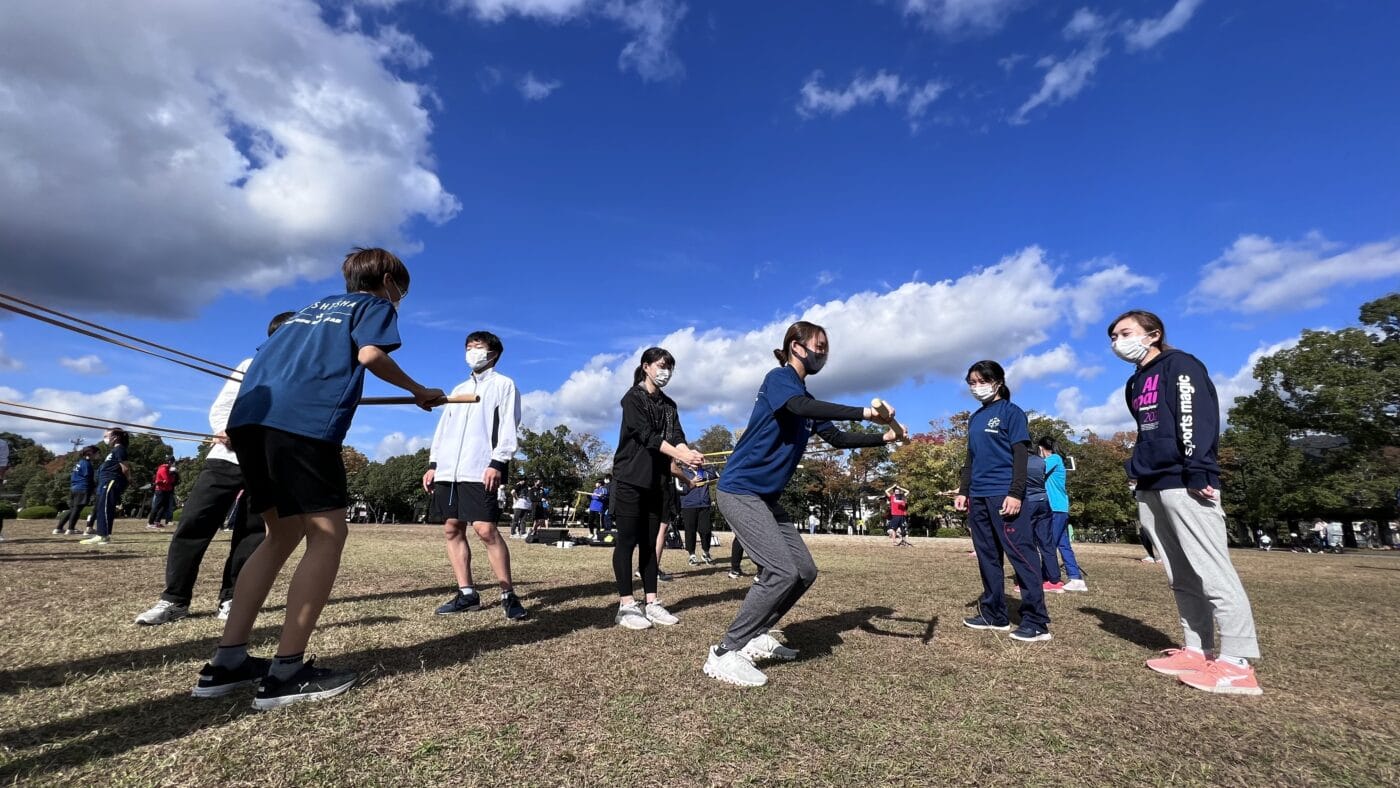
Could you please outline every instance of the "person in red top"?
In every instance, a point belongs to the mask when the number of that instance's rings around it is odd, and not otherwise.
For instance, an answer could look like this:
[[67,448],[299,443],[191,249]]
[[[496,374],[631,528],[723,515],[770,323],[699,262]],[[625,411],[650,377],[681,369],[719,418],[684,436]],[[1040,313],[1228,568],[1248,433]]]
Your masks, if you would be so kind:
[[174,500],[174,490],[178,480],[178,471],[175,470],[173,457],[157,468],[153,481],[154,494],[147,529],[164,529],[169,521],[173,518]]
[[894,546],[913,546],[907,539],[907,490],[897,485],[893,485],[885,491],[889,505],[889,517],[887,529]]

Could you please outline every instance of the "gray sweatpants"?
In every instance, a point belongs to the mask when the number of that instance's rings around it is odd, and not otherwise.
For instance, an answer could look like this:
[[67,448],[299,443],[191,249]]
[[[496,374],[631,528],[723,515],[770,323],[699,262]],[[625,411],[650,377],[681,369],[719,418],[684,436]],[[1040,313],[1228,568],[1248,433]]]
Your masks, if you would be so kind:
[[1201,500],[1184,489],[1138,490],[1139,518],[1155,543],[1176,599],[1186,647],[1210,651],[1217,645],[1216,630],[1218,625],[1219,654],[1244,658],[1259,658],[1258,642],[1250,603],[1228,553],[1225,516],[1219,501]]
[[718,506],[745,551],[760,569],[757,579],[748,592],[738,614],[721,643],[725,649],[740,650],[752,639],[774,627],[814,583],[818,572],[800,533],[791,523],[783,523],[787,518],[776,502],[769,504],[757,496],[732,494],[720,490],[717,497]]

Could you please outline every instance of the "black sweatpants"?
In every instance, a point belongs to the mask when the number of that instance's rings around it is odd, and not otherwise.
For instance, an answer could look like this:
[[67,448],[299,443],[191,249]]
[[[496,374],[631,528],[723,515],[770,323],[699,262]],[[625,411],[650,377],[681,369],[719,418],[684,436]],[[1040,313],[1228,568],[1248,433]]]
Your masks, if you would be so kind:
[[658,580],[655,550],[664,504],[661,484],[666,483],[663,478],[650,487],[639,487],[618,479],[614,493],[614,525],[617,531],[613,555],[613,566],[619,597],[633,595],[632,554],[641,548],[637,568],[641,572],[645,594],[655,594]]
[[711,519],[711,506],[690,508],[681,508],[681,515],[685,536],[685,548],[688,554],[696,555],[696,538],[698,532],[703,553],[708,554],[712,536]]
[[167,522],[173,517],[174,499],[174,491],[156,491],[153,496],[150,513],[148,519],[148,524],[153,524],[157,522]]
[[81,511],[88,503],[92,496],[92,491],[70,491],[70,499],[69,508],[65,515],[64,519],[59,522],[59,528],[76,530]]
[[167,557],[166,587],[160,599],[185,606],[190,603],[202,560],[208,546],[223,524],[227,514],[237,501],[230,551],[224,565],[219,601],[231,599],[238,574],[244,564],[265,537],[265,526],[259,513],[249,511],[248,496],[238,496],[245,482],[238,464],[212,458],[206,462],[183,509],[181,519],[172,537]]

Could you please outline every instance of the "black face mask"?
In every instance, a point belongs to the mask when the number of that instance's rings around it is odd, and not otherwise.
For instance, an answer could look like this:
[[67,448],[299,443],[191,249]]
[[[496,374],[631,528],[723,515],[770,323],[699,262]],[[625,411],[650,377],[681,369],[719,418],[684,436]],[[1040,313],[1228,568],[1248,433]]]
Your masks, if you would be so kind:
[[801,360],[808,374],[817,374],[824,366],[827,360],[828,354],[815,351],[805,345],[800,346],[807,352],[807,356]]

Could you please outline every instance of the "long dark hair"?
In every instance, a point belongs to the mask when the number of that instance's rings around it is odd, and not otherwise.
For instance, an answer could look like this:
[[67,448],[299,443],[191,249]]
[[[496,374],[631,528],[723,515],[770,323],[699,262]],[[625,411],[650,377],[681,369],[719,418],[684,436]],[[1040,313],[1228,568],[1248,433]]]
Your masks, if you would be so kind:
[[994,360],[981,360],[972,365],[965,376],[965,382],[969,382],[971,377],[975,372],[983,381],[998,384],[1001,397],[1007,401],[1011,401],[1011,391],[1005,381],[1005,373],[1003,367]]
[[1040,438],[1037,443],[1038,447],[1046,450],[1054,454],[1058,454],[1057,443],[1054,437],[1047,435]]
[[109,446],[123,445],[124,446],[128,445],[129,440],[129,436],[127,432],[120,428],[115,427],[108,429],[112,436]]
[[1147,333],[1159,332],[1159,340],[1157,344],[1158,351],[1165,351],[1172,348],[1167,341],[1167,334],[1163,321],[1155,313],[1144,310],[1130,310],[1121,314],[1108,324],[1107,333],[1112,339],[1114,329],[1120,321],[1131,318]]
[[639,363],[634,372],[633,386],[641,383],[646,377],[644,367],[659,360],[663,360],[673,369],[675,365],[675,360],[671,353],[663,348],[657,347],[650,347],[642,353]]
[[825,335],[826,331],[822,326],[806,321],[797,321],[790,325],[786,331],[784,337],[782,347],[773,351],[779,365],[787,365],[790,359],[790,348],[794,340],[805,346],[813,337],[819,334]]

